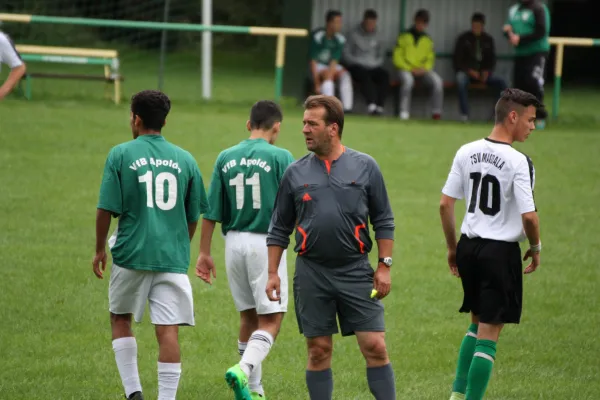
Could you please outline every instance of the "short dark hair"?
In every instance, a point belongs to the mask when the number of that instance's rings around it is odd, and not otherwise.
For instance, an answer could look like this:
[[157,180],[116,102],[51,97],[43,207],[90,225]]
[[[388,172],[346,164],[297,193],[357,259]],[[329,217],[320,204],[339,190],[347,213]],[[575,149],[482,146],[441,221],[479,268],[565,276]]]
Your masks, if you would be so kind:
[[416,13],[414,19],[416,21],[421,21],[425,23],[429,23],[430,17],[429,11],[425,9],[419,9]]
[[363,20],[372,19],[377,19],[378,17],[377,12],[373,9],[366,9],[363,15]]
[[322,107],[325,109],[324,118],[326,125],[330,125],[334,123],[338,125],[338,132],[340,139],[342,136],[344,121],[344,113],[342,104],[338,98],[334,96],[318,95],[314,95],[307,98],[304,104],[304,109],[307,110]]
[[131,101],[131,112],[142,120],[143,126],[147,129],[160,132],[164,124],[171,107],[171,103],[169,97],[160,91],[156,90],[144,90],[133,95]]
[[325,18],[327,23],[331,22],[334,18],[342,16],[342,13],[338,10],[328,10]]
[[523,109],[528,107],[533,106],[538,110],[544,108],[544,105],[531,93],[515,88],[506,88],[501,94],[501,96],[495,107],[495,124],[501,124],[505,120],[511,111],[516,111],[520,114],[522,113]]
[[275,102],[267,100],[262,100],[255,103],[252,107],[250,113],[250,125],[251,129],[255,129],[268,130],[272,128],[274,124],[283,120],[282,112],[279,106]]
[[485,24],[485,19],[486,19],[484,14],[480,12],[476,12],[472,15],[471,22],[481,22],[479,23]]

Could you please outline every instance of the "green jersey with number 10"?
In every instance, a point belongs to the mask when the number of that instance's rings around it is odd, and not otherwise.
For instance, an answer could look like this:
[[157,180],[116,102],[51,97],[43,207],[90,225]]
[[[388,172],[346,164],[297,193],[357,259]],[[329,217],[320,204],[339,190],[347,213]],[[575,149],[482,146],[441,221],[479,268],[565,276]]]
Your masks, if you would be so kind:
[[106,160],[97,208],[109,211],[119,218],[117,227],[109,242],[114,264],[126,268],[162,272],[187,273],[190,260],[190,242],[188,228],[188,223],[197,222],[200,215],[206,212],[208,206],[204,185],[197,163],[190,153],[170,143],[161,135],[141,135],[136,139],[113,147]]
[[204,219],[220,222],[224,236],[229,231],[238,231],[267,234],[278,188],[285,169],[295,160],[289,151],[270,144],[265,139],[247,139],[237,145],[227,149],[220,153],[216,161],[208,193],[209,211],[204,215]]

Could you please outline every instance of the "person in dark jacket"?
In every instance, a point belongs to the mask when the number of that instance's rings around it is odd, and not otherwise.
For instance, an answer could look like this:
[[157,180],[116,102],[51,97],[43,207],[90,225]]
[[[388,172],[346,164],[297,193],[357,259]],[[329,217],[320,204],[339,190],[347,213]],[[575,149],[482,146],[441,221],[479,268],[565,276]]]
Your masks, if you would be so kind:
[[458,88],[460,110],[462,119],[465,121],[469,119],[468,87],[470,83],[483,83],[495,89],[499,98],[501,92],[508,86],[502,77],[493,74],[496,64],[496,58],[495,45],[493,37],[484,31],[485,19],[484,14],[478,12],[473,14],[471,30],[462,33],[457,39],[454,52],[454,67],[456,71],[456,80]]

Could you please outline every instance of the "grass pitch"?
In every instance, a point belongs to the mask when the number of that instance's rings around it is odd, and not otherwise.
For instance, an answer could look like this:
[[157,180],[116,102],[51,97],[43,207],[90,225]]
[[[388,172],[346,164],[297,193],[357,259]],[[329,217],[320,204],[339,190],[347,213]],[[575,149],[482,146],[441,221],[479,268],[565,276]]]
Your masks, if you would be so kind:
[[[95,210],[103,164],[109,148],[130,138],[127,104],[117,107],[102,100],[99,85],[49,82],[37,86],[33,102],[12,98],[0,104],[0,251],[3,275],[0,284],[0,359],[0,399],[122,399],[122,390],[110,342],[107,291],[108,277],[101,281],[92,274]],[[597,338],[600,321],[600,261],[599,232],[600,164],[597,157],[600,141],[590,99],[599,99],[593,92],[567,94],[563,101],[564,121],[532,135],[527,143],[514,146],[532,157],[537,173],[536,200],[539,210],[544,248],[540,270],[524,279],[524,307],[522,325],[506,327],[498,346],[498,356],[486,399],[494,400],[551,399],[600,399],[600,345]],[[459,281],[448,274],[438,212],[440,192],[456,149],[465,142],[488,135],[491,126],[482,124],[432,123],[350,116],[346,121],[344,144],[374,156],[382,168],[396,217],[397,230],[391,295],[385,299],[388,346],[396,375],[398,399],[448,399],[459,345],[468,326],[468,317],[457,313],[462,298]],[[214,160],[221,150],[246,138],[245,123],[252,101],[272,96],[271,70],[253,73],[216,68],[215,84],[216,102],[209,105],[189,101],[196,87],[186,88],[186,81],[195,71],[184,77],[166,76],[166,90],[173,92],[174,105],[164,135],[191,152],[196,158],[207,184]],[[230,296],[223,263],[223,240],[216,234],[213,251],[218,270],[216,282],[211,288],[190,274],[195,298],[197,327],[181,329],[183,372],[177,399],[233,399],[223,380],[226,369],[238,361],[237,344],[238,317]],[[292,311],[286,316],[280,336],[264,366],[264,383],[269,399],[308,399],[304,378],[306,351]],[[364,364],[354,338],[334,337],[334,399],[370,399]],[[147,398],[157,397],[156,346],[153,329],[147,320],[134,328],[138,339],[140,377]],[[301,131],[301,110],[286,103],[279,145],[288,148],[297,158],[305,154]],[[133,81],[125,84],[126,93],[155,86],[152,70],[145,73],[132,70]],[[198,250],[199,231],[193,241],[190,265],[194,265]],[[290,280],[293,274],[294,254],[289,255]],[[459,202],[458,217],[462,217],[464,204]]]

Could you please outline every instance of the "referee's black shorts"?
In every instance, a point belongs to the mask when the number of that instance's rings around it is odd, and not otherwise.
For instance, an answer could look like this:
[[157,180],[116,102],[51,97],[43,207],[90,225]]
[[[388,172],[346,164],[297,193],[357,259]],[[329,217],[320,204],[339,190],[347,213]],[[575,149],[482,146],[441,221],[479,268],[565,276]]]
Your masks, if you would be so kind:
[[466,235],[462,235],[457,246],[456,260],[462,283],[464,294],[464,299],[460,312],[471,312],[479,317],[480,322],[492,324],[512,323],[516,324],[520,322],[522,307],[522,266],[520,246],[518,242],[507,242],[478,238],[469,239]]

